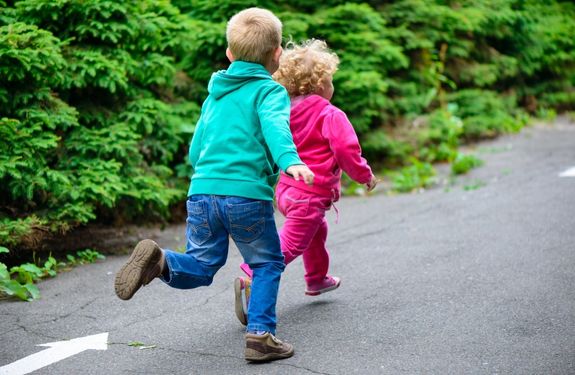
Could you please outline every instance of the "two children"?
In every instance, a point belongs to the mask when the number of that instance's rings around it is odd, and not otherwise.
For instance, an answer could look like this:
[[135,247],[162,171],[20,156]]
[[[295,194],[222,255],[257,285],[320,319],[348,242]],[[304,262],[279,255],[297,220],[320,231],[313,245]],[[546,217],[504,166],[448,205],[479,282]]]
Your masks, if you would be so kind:
[[[329,255],[326,245],[328,226],[324,214],[339,197],[342,169],[354,180],[366,185],[368,192],[376,186],[377,180],[366,161],[361,155],[361,150],[357,136],[345,113],[330,103],[334,91],[332,79],[339,62],[338,56],[329,51],[324,41],[311,40],[299,45],[291,44],[283,53],[279,68],[273,77],[286,88],[291,98],[291,108],[290,127],[299,155],[315,174],[314,185],[310,186],[283,173],[276,188],[277,207],[286,218],[280,233],[281,247],[286,265],[302,254],[305,271],[306,295],[315,296],[339,288],[340,278],[328,274],[329,264]],[[240,268],[249,276],[235,280],[235,310],[238,318],[244,325],[248,322],[246,311],[253,301],[253,288],[250,295],[250,287],[253,271],[249,264],[243,263]]]
[[281,273],[285,267],[273,214],[273,187],[277,180],[279,170],[308,186],[313,183],[314,175],[298,156],[289,127],[290,103],[286,89],[272,79],[272,74],[278,69],[281,53],[282,25],[279,19],[266,9],[251,8],[240,12],[229,20],[226,32],[228,46],[226,54],[231,63],[228,69],[213,74],[208,86],[209,94],[203,105],[189,151],[189,158],[194,169],[187,201],[187,242],[185,254],[162,249],[152,240],[144,240],[139,243],[126,263],[115,276],[115,291],[119,298],[128,300],[142,287],[158,277],[169,286],[181,289],[190,289],[211,284],[215,274],[226,262],[230,236],[253,272],[246,338],[245,359],[251,361],[266,361],[287,358],[293,355],[293,346],[276,339],[276,303]]

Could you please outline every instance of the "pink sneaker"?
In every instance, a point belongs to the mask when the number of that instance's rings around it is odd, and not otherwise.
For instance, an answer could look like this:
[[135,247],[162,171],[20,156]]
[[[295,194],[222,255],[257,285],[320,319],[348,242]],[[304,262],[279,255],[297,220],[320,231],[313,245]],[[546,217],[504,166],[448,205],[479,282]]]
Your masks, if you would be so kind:
[[234,283],[235,301],[235,312],[238,319],[243,325],[247,325],[247,315],[249,304],[251,292],[251,279],[242,277],[236,278]]
[[253,272],[247,263],[243,263],[240,265],[240,269],[251,279],[253,278]]
[[305,289],[305,294],[311,296],[315,296],[337,289],[340,285],[341,281],[339,277],[334,277],[327,275],[321,282],[314,285],[308,285],[306,291]]

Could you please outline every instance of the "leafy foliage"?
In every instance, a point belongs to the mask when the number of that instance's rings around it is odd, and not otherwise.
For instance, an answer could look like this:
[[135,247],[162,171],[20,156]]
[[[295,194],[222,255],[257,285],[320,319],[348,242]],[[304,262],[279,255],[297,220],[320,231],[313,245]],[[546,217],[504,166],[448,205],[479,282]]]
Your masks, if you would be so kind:
[[0,2],[0,245],[33,249],[46,235],[62,232],[90,222],[113,223],[168,218],[171,207],[184,199],[191,167],[186,163],[186,151],[212,71],[226,67],[224,23],[235,12],[254,5],[270,9],[283,19],[285,40],[299,41],[313,37],[325,39],[342,61],[334,80],[336,91],[333,102],[347,113],[359,134],[365,154],[373,165],[402,168],[394,181],[400,190],[412,190],[432,182],[432,162],[457,162],[457,147],[467,141],[518,131],[527,123],[529,114],[548,116],[562,110],[575,110],[575,4],[558,0],[469,0],[313,1],[227,0],[220,3],[206,0],[171,0],[122,2],[106,0],[21,0]]
[[392,186],[392,190],[399,192],[412,192],[427,188],[435,183],[436,169],[429,163],[420,161],[414,158],[411,158],[411,164],[396,171],[391,173]]
[[467,173],[471,169],[479,167],[483,164],[482,160],[473,155],[458,154],[451,166],[451,170],[453,175],[458,175]]
[[[56,276],[58,272],[71,267],[83,264],[92,263],[100,259],[105,259],[105,257],[96,251],[89,249],[76,252],[77,258],[72,255],[68,255],[68,262],[60,262],[50,255],[46,261],[42,264],[38,262],[30,263],[25,263],[18,266],[11,267],[9,271],[5,264],[0,262],[0,298],[10,298],[12,297],[27,301],[31,301],[40,298],[40,293],[35,283],[44,278]],[[9,253],[9,249],[0,246],[0,254],[5,253]]]
[[186,50],[178,43],[186,38],[184,31],[186,19],[168,2],[135,2],[127,4],[102,0],[84,2],[28,0],[16,2],[7,12],[16,20],[0,26],[0,102],[2,106],[0,117],[0,243],[9,245],[26,243],[26,236],[36,241],[49,232],[61,232],[96,219],[133,220],[145,212],[152,218],[168,214],[168,208],[184,196],[185,184],[175,179],[174,169],[183,163],[181,156],[192,133],[199,106],[185,97],[185,85],[175,86],[177,65]]

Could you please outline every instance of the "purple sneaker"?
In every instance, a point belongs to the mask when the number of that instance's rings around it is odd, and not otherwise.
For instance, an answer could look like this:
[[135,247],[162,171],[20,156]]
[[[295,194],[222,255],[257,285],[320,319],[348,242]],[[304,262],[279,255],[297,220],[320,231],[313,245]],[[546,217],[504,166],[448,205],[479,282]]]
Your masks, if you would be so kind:
[[333,277],[328,275],[320,282],[316,284],[312,285],[307,285],[305,292],[306,295],[312,296],[316,296],[336,289],[340,286],[341,280],[337,277]]
[[252,279],[253,277],[253,272],[247,263],[243,263],[240,265],[240,269],[248,276],[248,278]]

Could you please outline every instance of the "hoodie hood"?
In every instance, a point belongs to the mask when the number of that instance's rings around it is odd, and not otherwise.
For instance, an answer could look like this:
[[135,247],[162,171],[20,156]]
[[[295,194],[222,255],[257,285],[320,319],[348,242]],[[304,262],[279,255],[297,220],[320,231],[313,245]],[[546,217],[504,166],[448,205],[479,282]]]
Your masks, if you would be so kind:
[[313,94],[306,96],[292,98],[292,103],[290,119],[290,127],[300,158],[315,174],[313,186],[308,186],[302,181],[297,181],[283,173],[280,179],[282,183],[326,197],[336,201],[340,193],[340,182],[342,171],[346,172],[352,179],[362,184],[371,181],[371,170],[365,159],[361,157],[361,147],[352,125],[343,111],[333,105],[323,97]]
[[[316,122],[318,117],[322,115],[324,109],[330,105],[329,101],[318,95],[312,94],[313,95],[300,96],[292,99],[291,104],[291,123],[306,124],[312,124]],[[292,127],[292,133],[296,133],[302,131],[306,132],[310,131],[303,125],[300,125]]]
[[271,74],[261,64],[241,61],[233,61],[227,70],[221,70],[213,74],[208,85],[208,90],[209,94],[214,96],[215,99],[219,99],[224,96],[240,88],[246,84],[256,80],[267,79],[271,80],[272,78]]

